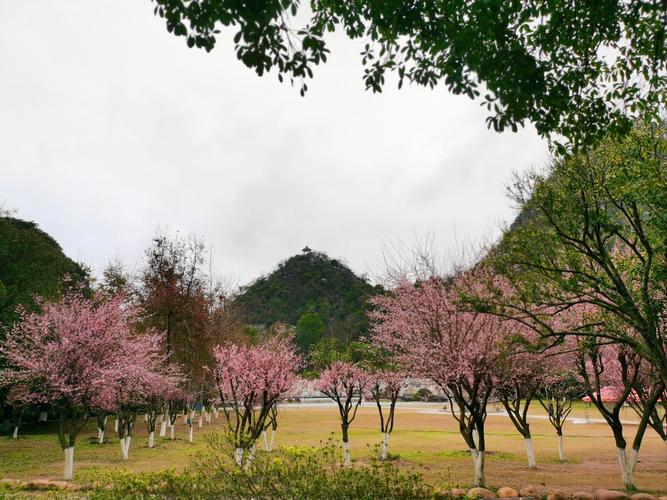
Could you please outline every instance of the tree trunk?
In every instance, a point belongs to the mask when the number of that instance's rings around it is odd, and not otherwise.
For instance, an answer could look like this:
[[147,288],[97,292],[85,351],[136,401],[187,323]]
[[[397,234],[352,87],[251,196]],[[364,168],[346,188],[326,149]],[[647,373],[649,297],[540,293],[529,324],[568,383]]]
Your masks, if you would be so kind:
[[243,462],[243,456],[244,452],[243,448],[239,447],[235,449],[235,461],[237,465],[237,466],[241,467]]
[[167,420],[166,420],[163,415],[163,420],[161,421],[161,425],[159,435],[159,437],[165,437],[166,435],[167,424]]
[[203,426],[203,413],[200,413],[198,421],[198,425],[201,429]]
[[254,445],[247,451],[247,455],[244,467],[245,470],[249,469],[255,457],[256,451],[256,446]]
[[189,434],[188,439],[191,444],[193,441],[193,437],[194,427],[195,426],[191,425],[189,427]]
[[38,422],[46,422],[48,417],[48,412],[44,411],[40,411],[39,415]]
[[173,440],[175,439],[175,427],[172,423],[172,425],[170,425],[170,439]]
[[18,425],[14,427],[13,436],[14,439],[17,439],[18,437],[18,433],[19,427]]
[[207,410],[206,415],[206,419],[207,423],[211,424],[211,412],[208,412]]
[[563,462],[564,460],[565,462],[564,445],[564,439],[562,434],[558,435],[558,439],[559,457],[559,461]]
[[636,450],[632,449],[628,458],[625,448],[617,447],[617,451],[619,462],[621,468],[622,478],[627,490],[635,490],[634,478],[634,474],[637,461],[638,453]]
[[154,436],[155,432],[153,431],[152,430],[149,434],[149,448],[153,448],[154,446]]
[[272,429],[271,431],[271,435],[269,443],[269,450],[268,450],[270,453],[273,449],[275,436],[277,431]]
[[531,438],[525,438],[524,441],[528,460],[528,464],[530,469],[536,469],[537,467],[534,450]]
[[65,448],[64,453],[65,463],[64,468],[64,472],[63,476],[64,480],[73,480],[74,452],[74,446]]
[[485,487],[485,472],[484,468],[485,464],[485,456],[484,452],[481,452],[476,449],[471,449],[471,452],[474,469],[474,480],[473,485],[476,487]]
[[121,438],[120,440],[121,456],[122,460],[128,460],[128,447],[126,443],[127,438]]
[[351,464],[351,456],[350,451],[349,442],[345,441],[343,442],[344,454],[344,466],[350,466]]
[[381,451],[381,460],[386,460],[388,457],[388,451],[389,437],[390,437],[389,433],[385,432],[383,435],[383,441]]
[[269,450],[270,452],[268,443],[266,430],[263,430],[262,433],[263,440],[265,448],[265,449],[268,453]]
[[114,427],[114,432],[117,433],[119,429],[119,426],[118,417],[116,417]]
[[99,444],[103,444],[104,442],[104,436],[105,432],[104,429],[98,429],[98,442]]

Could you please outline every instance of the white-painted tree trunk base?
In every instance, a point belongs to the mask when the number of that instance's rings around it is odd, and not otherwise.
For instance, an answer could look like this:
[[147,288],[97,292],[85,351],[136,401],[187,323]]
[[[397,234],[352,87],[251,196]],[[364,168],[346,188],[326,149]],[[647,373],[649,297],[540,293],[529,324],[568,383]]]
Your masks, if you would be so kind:
[[115,421],[114,428],[114,432],[116,432],[116,434],[119,430],[119,425],[118,418],[116,418]]
[[626,450],[622,448],[617,448],[617,453],[621,470],[623,481],[627,489],[631,490],[635,488],[634,479],[634,474],[638,457],[638,451],[631,449],[629,457],[626,453]]
[[476,447],[480,446],[479,445],[479,435],[477,430],[475,429],[473,429],[472,434],[473,441]]
[[189,432],[188,439],[191,444],[193,442],[193,438],[194,426],[190,425],[189,428]]
[[524,441],[526,449],[528,464],[530,469],[536,469],[537,465],[536,461],[535,454],[531,438],[525,438]]
[[265,449],[267,452],[270,451],[269,448],[267,436],[266,430],[263,430],[262,432],[262,436],[264,444]]
[[148,422],[148,414],[144,414],[144,421],[147,422]]
[[558,438],[559,457],[559,461],[563,462],[564,460],[565,462],[564,443],[564,439],[562,435],[559,435]]
[[101,429],[99,429],[98,439],[98,443],[101,444],[105,443],[104,442],[104,439],[105,431]]
[[203,416],[201,413],[199,416],[198,423],[198,427],[201,428],[203,427]]
[[151,431],[149,434],[149,448],[153,448],[154,446],[154,431]]
[[13,433],[13,438],[16,439],[18,438],[18,433],[19,427],[15,425]]
[[64,472],[63,476],[64,480],[73,480],[74,454],[74,447],[69,447],[64,450],[65,465],[64,466]]
[[121,451],[121,456],[122,460],[128,460],[128,450],[126,444],[126,439],[128,438],[122,438],[119,440]]
[[485,472],[484,468],[485,464],[485,454],[481,452],[476,449],[470,449],[474,468],[474,480],[473,485],[476,487],[483,487],[485,484]]
[[46,422],[48,417],[48,412],[44,411],[40,411],[39,415],[38,422]]
[[167,422],[167,421],[163,419],[161,423],[159,435],[159,437],[164,437],[166,436]]
[[343,442],[344,454],[344,466],[350,466],[351,464],[351,456],[350,451],[349,442]]
[[241,467],[243,462],[243,458],[244,452],[243,448],[236,448],[235,451],[235,461],[237,465],[237,466]]
[[187,424],[187,414],[184,414],[183,417],[183,424]]
[[170,425],[170,439],[173,440],[175,439],[175,427],[174,425]]
[[390,437],[389,433],[384,432],[386,433],[383,433],[383,440],[381,450],[381,460],[385,460],[388,458],[388,454],[389,438]]
[[269,446],[268,451],[271,452],[272,452],[274,444],[275,436],[277,431],[272,429],[271,434],[271,436],[269,442]]

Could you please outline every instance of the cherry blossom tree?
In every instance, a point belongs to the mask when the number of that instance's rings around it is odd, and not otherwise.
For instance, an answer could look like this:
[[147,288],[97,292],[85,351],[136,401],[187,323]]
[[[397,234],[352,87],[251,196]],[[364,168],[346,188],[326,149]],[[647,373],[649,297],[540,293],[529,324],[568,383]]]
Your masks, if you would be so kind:
[[572,409],[573,395],[577,392],[578,386],[575,379],[575,368],[572,353],[565,350],[555,353],[553,348],[543,358],[543,362],[547,364],[544,374],[543,383],[538,392],[537,396],[539,402],[546,412],[550,423],[555,429],[558,440],[559,459],[562,463],[565,459],[563,428]]
[[264,429],[272,408],[297,380],[297,372],[302,365],[302,359],[297,353],[292,338],[286,335],[276,335],[263,343],[251,346],[228,343],[217,346],[214,350],[215,366],[213,372],[226,420],[228,431],[234,442],[235,460],[240,467],[249,463],[254,455],[256,442]]
[[344,452],[344,465],[349,466],[351,462],[349,443],[349,428],[356,416],[357,411],[363,400],[363,393],[369,382],[369,376],[365,371],[353,363],[341,361],[336,361],[323,371],[315,385],[316,389],[335,401],[338,407],[341,423],[342,437]]
[[[176,388],[181,380],[180,372],[169,360],[164,349],[164,334],[146,333],[139,336],[129,335],[123,339],[122,354],[118,356],[109,364],[105,377],[109,382],[99,396],[99,406],[116,413],[119,424],[118,428],[122,460],[128,460],[133,428],[137,413],[148,408],[149,436],[149,447],[153,447],[155,424],[157,410],[162,404],[164,396]],[[154,425],[150,430],[151,420]]]
[[[395,414],[395,409],[397,400],[406,380],[405,373],[398,371],[385,369],[376,371],[369,376],[369,383],[367,387],[367,393],[375,402],[378,410],[380,421],[380,430],[383,435],[383,439],[380,457],[382,460],[386,460],[388,456],[389,437],[393,430]],[[383,399],[389,401],[388,409],[386,403],[384,409],[382,403]]]
[[[578,340],[577,365],[579,377],[588,398],[597,409],[611,429],[615,440],[622,478],[627,489],[635,489],[634,476],[640,448],[652,411],[664,390],[664,384],[656,384],[646,398],[643,415],[634,433],[630,455],[626,450],[627,444],[623,432],[624,428],[621,419],[620,413],[623,406],[635,397],[633,389],[637,388],[644,359],[627,345],[609,344],[587,337]],[[612,397],[607,397],[611,391]]]
[[485,444],[484,426],[487,413],[487,404],[493,388],[493,372],[496,361],[498,339],[504,332],[504,324],[498,317],[463,309],[459,300],[460,276],[448,281],[438,277],[432,277],[413,284],[406,280],[401,283],[389,294],[372,299],[375,308],[370,314],[373,323],[371,335],[375,343],[391,351],[397,361],[416,375],[434,380],[448,396],[452,414],[458,423],[460,432],[471,452],[474,468],[474,485],[484,486]]
[[122,297],[98,301],[86,298],[77,292],[72,292],[56,302],[40,302],[41,313],[21,314],[21,319],[14,326],[0,346],[0,353],[6,364],[0,375],[2,385],[10,387],[10,394],[22,391],[25,397],[34,404],[49,405],[54,408],[59,418],[58,437],[65,456],[64,479],[72,479],[76,439],[103,392],[109,384],[113,366],[129,330],[132,311],[124,306]]
[[544,355],[531,351],[529,347],[522,343],[518,344],[510,342],[501,347],[494,371],[494,392],[502,404],[514,426],[524,439],[529,467],[535,470],[537,466],[528,419],[528,413],[531,403],[536,397],[543,384],[545,376]]

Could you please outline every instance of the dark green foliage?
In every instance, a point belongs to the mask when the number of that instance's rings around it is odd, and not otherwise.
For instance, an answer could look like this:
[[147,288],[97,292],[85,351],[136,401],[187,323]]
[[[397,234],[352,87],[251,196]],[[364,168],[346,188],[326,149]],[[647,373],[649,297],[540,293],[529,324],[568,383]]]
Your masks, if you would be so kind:
[[[667,208],[667,131],[665,127],[638,123],[625,139],[607,138],[596,147],[553,163],[545,172],[534,172],[517,179],[511,192],[523,215],[505,234],[486,261],[512,285],[512,295],[496,288],[493,296],[480,301],[485,310],[502,316],[517,318],[530,325],[543,337],[555,343],[568,334],[604,338],[610,342],[628,345],[658,369],[663,378],[667,377],[666,335],[667,299]],[[585,316],[573,326],[550,321],[553,311],[575,310],[582,304],[596,312]]]
[[308,448],[284,448],[271,454],[260,452],[248,469],[241,469],[232,463],[224,438],[213,437],[210,449],[187,473],[166,472],[149,474],[135,474],[124,472],[97,474],[94,480],[96,488],[89,497],[94,499],[129,498],[175,498],[202,499],[217,498],[244,499],[248,498],[261,499],[395,499],[438,498],[432,489],[419,474],[402,472],[390,462],[373,461],[369,467],[342,467],[337,457],[342,455],[341,450],[330,444],[322,449]]
[[[18,317],[16,309],[20,305],[31,311],[36,309],[35,296],[52,299],[58,296],[66,286],[76,283],[85,283],[88,278],[83,268],[65,255],[57,242],[34,223],[10,217],[0,217],[0,336],[3,328],[8,328]],[[66,276],[72,281],[68,284],[63,282]]]
[[486,124],[496,130],[515,129],[530,120],[542,136],[553,137],[563,136],[576,146],[591,144],[609,133],[628,133],[632,116],[658,114],[667,101],[667,2],[604,0],[587,1],[501,0],[474,0],[410,2],[403,0],[364,1],[336,0],[277,0],[248,2],[244,0],[155,0],[155,14],[164,19],[168,32],[185,37],[188,46],[212,50],[222,27],[232,28],[237,58],[261,76],[271,70],[299,85],[302,96],[307,89],[306,79],[312,78],[315,66],[326,61],[329,51],[324,34],[338,29],[366,46],[361,52],[366,88],[378,93],[386,86],[385,75],[394,72],[400,88],[405,81],[431,88],[444,84],[451,92],[479,99],[489,112]]
[[324,336],[326,328],[326,325],[317,312],[311,311],[307,311],[298,319],[296,326],[296,343],[302,352],[308,352],[313,344],[319,341]]
[[237,300],[244,312],[247,323],[267,326],[280,322],[297,326],[297,335],[299,335],[299,321],[302,320],[302,337],[305,345],[310,345],[321,337],[322,331],[316,316],[322,320],[325,326],[327,335],[346,341],[359,337],[367,329],[366,302],[369,297],[381,292],[380,287],[374,287],[364,279],[355,275],[349,268],[336,259],[331,259],[323,253],[307,251],[292,257],[280,264],[274,272],[257,280],[242,291]]

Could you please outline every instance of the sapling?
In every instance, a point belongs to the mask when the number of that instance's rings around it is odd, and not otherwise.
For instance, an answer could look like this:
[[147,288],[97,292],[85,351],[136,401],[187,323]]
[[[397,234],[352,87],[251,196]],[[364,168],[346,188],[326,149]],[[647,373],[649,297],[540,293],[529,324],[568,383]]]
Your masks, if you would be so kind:
[[350,362],[336,361],[322,372],[315,386],[318,390],[336,402],[341,422],[342,438],[344,453],[344,466],[350,466],[351,460],[349,441],[349,428],[356,417],[357,411],[363,400],[363,393],[369,381],[369,375],[363,370]]

